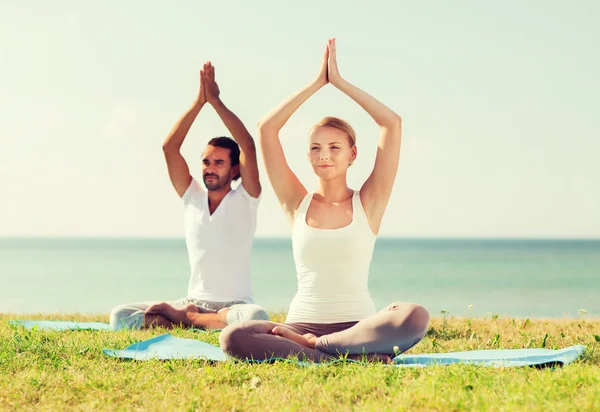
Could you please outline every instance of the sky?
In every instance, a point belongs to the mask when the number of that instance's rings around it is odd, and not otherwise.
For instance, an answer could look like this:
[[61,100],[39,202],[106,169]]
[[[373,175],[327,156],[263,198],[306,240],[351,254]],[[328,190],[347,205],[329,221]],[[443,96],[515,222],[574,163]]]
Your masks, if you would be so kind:
[[[183,237],[182,204],[169,182],[161,146],[171,127],[192,104],[199,86],[199,69],[205,61],[212,60],[224,103],[239,116],[255,137],[257,121],[292,93],[310,82],[315,76],[328,38],[336,36],[340,74],[378,99],[403,117],[403,140],[398,174],[381,228],[381,236],[426,237],[600,238],[600,0],[464,1],[305,1],[301,2],[249,1],[208,2],[192,1],[0,1],[0,236],[82,236]],[[349,98],[329,84],[301,107],[280,133],[289,164],[308,189],[315,189],[318,183],[306,159],[308,128],[330,114],[348,120],[357,131],[358,159],[348,173],[349,186],[359,188],[372,170],[379,132],[371,118]],[[205,106],[191,129],[182,150],[194,175],[200,177],[202,150],[210,138],[228,133],[211,106]],[[263,194],[259,211],[257,237],[290,236],[290,230],[269,184],[259,155]]]

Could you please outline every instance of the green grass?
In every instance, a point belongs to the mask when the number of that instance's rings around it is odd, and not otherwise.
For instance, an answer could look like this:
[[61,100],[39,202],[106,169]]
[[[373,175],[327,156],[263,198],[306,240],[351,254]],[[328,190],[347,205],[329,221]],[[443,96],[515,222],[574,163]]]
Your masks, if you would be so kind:
[[[415,353],[500,348],[521,348],[534,347],[561,348],[577,344],[587,345],[588,350],[581,359],[565,367],[555,369],[511,368],[501,369],[460,365],[419,369],[397,368],[374,364],[364,365],[341,363],[319,367],[302,367],[285,362],[268,365],[227,362],[213,365],[202,361],[123,361],[110,358],[101,353],[103,348],[123,348],[135,342],[161,334],[164,330],[130,332],[80,331],[56,332],[28,331],[8,325],[7,321],[14,318],[107,321],[107,316],[58,315],[0,315],[0,409],[87,410],[91,409],[112,410],[326,410],[518,410],[537,411],[600,410],[600,321],[582,318],[575,320],[517,320],[494,317],[474,319],[440,317],[432,320],[428,336],[410,352]],[[218,334],[173,330],[175,336],[199,339],[218,345]]]

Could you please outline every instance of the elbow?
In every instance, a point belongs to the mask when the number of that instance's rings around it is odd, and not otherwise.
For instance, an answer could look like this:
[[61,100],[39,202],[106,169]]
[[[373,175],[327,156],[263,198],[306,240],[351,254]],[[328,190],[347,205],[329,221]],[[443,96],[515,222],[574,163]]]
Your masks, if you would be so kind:
[[267,122],[260,121],[257,123],[258,137],[259,142],[264,142],[265,139],[267,135],[271,134],[273,130],[269,125]]
[[387,118],[379,124],[380,128],[392,131],[397,131],[401,130],[402,124],[402,119],[399,115],[395,114],[394,114],[389,118]]
[[272,133],[278,133],[278,129],[271,121],[267,119],[268,120],[261,119],[263,120],[258,121],[257,126],[257,128],[260,136],[261,135]]
[[268,126],[267,122],[266,122],[263,120],[259,120],[257,123],[257,130],[260,132],[264,132],[264,131]]
[[164,142],[162,146],[162,149],[165,154],[171,154],[169,153],[179,152],[180,148],[173,144],[168,142]]

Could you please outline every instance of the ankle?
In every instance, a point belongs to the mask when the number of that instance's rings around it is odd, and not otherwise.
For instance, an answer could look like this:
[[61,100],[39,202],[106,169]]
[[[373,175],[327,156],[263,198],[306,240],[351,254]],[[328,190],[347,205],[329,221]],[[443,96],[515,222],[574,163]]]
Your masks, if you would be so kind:
[[190,304],[186,306],[182,309],[186,312],[191,312],[198,313],[200,312],[197,306],[193,304]]

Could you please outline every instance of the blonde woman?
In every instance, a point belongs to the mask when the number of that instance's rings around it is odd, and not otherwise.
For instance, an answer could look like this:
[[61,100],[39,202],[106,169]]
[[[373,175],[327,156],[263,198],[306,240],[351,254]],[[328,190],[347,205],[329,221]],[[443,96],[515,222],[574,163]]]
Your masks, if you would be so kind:
[[[420,341],[426,333],[429,317],[424,307],[411,303],[393,303],[377,313],[368,289],[368,275],[376,238],[394,183],[399,159],[402,120],[397,114],[375,99],[341,77],[337,67],[335,39],[329,39],[319,72],[315,80],[289,98],[259,122],[259,141],[268,176],[283,210],[292,226],[293,253],[297,272],[298,290],[290,306],[285,324],[263,321],[250,321],[226,327],[220,335],[221,348],[228,354],[239,359],[262,359],[293,356],[319,361],[331,359],[341,354],[357,357],[367,354],[376,359],[389,360],[392,354],[405,351]],[[319,187],[314,193],[308,192],[288,166],[279,138],[279,132],[294,112],[310,97],[329,82],[359,104],[380,127],[381,133],[373,172],[358,191],[347,186],[347,170],[357,158],[356,136],[351,126],[342,119],[325,117],[311,129],[309,136],[308,158],[319,181]]]

